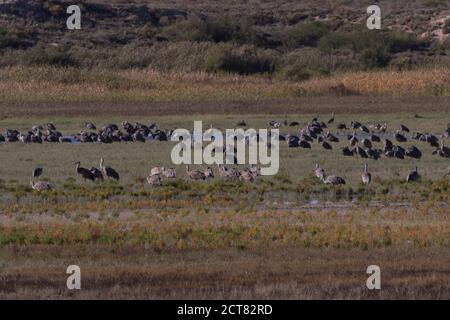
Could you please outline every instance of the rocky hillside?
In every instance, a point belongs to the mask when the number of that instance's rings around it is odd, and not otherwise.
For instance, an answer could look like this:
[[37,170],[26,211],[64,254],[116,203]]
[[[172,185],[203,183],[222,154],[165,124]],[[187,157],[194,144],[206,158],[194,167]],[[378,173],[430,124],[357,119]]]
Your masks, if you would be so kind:
[[[75,1],[47,0],[43,1],[23,0],[0,1],[0,64],[31,63],[49,63],[91,66],[85,59],[110,60],[129,58],[138,51],[140,57],[147,55],[147,60],[134,63],[123,62],[119,67],[138,67],[179,68],[163,58],[172,55],[173,60],[185,55],[181,51],[190,50],[193,55],[188,57],[184,67],[212,71],[227,71],[243,73],[278,73],[285,77],[307,78],[317,74],[330,73],[350,69],[362,69],[392,66],[399,68],[409,68],[413,66],[446,62],[450,51],[450,2],[443,0],[421,0],[375,1],[382,9],[382,32],[368,33],[365,27],[368,1],[347,0],[321,1],[314,0],[218,1],[214,0],[186,1],[179,0],[165,1]],[[66,7],[71,4],[79,4],[82,12],[82,30],[72,31],[66,29]],[[31,58],[39,53],[44,58],[40,60]],[[293,71],[288,68],[294,64],[300,64]],[[60,55],[69,57],[61,62]],[[122,51],[131,47],[131,53]],[[45,56],[57,56],[53,60]],[[158,59],[158,66],[152,65]]]

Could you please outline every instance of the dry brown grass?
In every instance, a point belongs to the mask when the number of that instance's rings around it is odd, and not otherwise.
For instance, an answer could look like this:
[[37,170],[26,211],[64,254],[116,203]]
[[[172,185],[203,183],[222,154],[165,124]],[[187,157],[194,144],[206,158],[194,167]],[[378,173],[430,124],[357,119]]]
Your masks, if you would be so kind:
[[[450,94],[450,69],[422,69],[424,70],[404,71],[388,71],[366,72],[359,72],[340,74],[329,78],[312,80],[299,84],[300,89],[307,95],[321,95],[329,93],[335,86],[342,86],[345,95],[345,89],[350,93],[364,95],[413,96],[446,96]],[[339,95],[339,90],[336,91]]]
[[249,101],[254,102],[278,99],[294,99],[310,96],[330,96],[342,94],[333,88],[340,85],[345,87],[344,94],[350,93],[373,96],[448,96],[450,92],[450,69],[429,69],[417,71],[386,71],[349,73],[328,78],[311,80],[303,82],[290,82],[254,76],[223,75],[198,72],[162,72],[151,70],[125,70],[121,71],[83,70],[68,68],[38,67],[8,67],[0,69],[0,99],[5,102],[53,102],[57,103],[70,102],[115,102],[148,103],[181,102],[185,103],[211,101],[229,102],[234,101]]
[[[239,250],[175,251],[160,254],[144,248],[128,247],[113,250],[106,246],[74,246],[62,247],[35,246],[31,247],[5,247],[0,250],[2,265],[2,280],[0,284],[0,298],[42,299],[59,298],[90,299],[94,298],[109,299],[125,298],[156,299],[385,299],[448,299],[450,295],[450,272],[448,264],[448,251],[429,249],[412,250],[405,248],[392,248],[371,251],[351,250],[316,250],[287,247],[281,249]],[[81,290],[71,291],[66,289],[66,267],[75,263],[81,267]],[[367,276],[366,267],[374,263],[381,267],[381,290],[370,291],[365,287]]]

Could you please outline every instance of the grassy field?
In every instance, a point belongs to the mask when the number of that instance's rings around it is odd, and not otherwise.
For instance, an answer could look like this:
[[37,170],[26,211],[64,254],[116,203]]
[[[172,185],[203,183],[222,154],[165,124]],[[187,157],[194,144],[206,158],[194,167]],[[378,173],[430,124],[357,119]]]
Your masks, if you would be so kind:
[[[11,143],[1,144],[0,195],[0,270],[2,277],[0,296],[4,298],[95,298],[289,298],[432,298],[445,299],[449,297],[448,277],[449,217],[450,186],[448,178],[444,176],[449,160],[431,155],[432,148],[418,141],[403,143],[404,147],[415,143],[424,153],[421,160],[380,159],[368,161],[374,180],[367,188],[360,183],[360,175],[364,160],[358,157],[347,158],[340,155],[338,147],[347,144],[342,140],[331,152],[314,143],[312,150],[290,149],[281,143],[281,172],[274,177],[261,177],[252,184],[215,179],[207,182],[190,182],[184,176],[184,167],[175,167],[179,178],[155,189],[145,184],[145,177],[153,166],[162,165],[171,166],[170,153],[173,144],[169,142],[94,144],[31,144]],[[234,127],[237,121],[245,119],[250,127],[265,128],[268,119],[298,121],[304,126],[316,114],[209,114],[182,116],[162,116],[158,114],[150,116],[90,116],[7,117],[0,120],[0,129],[13,128],[25,130],[33,125],[52,121],[64,134],[77,133],[84,121],[92,119],[99,127],[107,123],[124,121],[156,122],[163,128],[192,128],[193,120],[203,120],[205,128],[211,124],[220,128]],[[404,123],[414,131],[439,133],[443,131],[450,119],[448,111],[420,113],[420,119],[412,113],[365,114],[349,113],[336,114],[336,123],[358,120],[366,124],[386,122],[390,131]],[[85,183],[76,176],[74,162],[80,160],[85,167],[98,166],[100,156],[120,172],[120,183],[106,182],[101,184]],[[79,264],[83,271],[83,290],[74,294],[65,289],[65,265]],[[365,267],[378,263],[383,269],[383,290],[376,294],[365,289]],[[347,178],[346,186],[332,187],[321,184],[311,173],[317,161],[330,173],[335,173]],[[32,167],[40,165],[46,169],[42,178],[55,186],[54,191],[38,194],[29,188]],[[423,177],[421,183],[405,184],[405,176],[416,163]],[[292,132],[297,129],[284,127],[280,132]],[[319,114],[320,119],[327,120],[329,115]]]
[[[121,1],[89,0],[81,2],[82,30],[66,30],[66,0],[23,1],[0,5],[0,134],[7,129],[30,130],[32,126],[52,122],[65,136],[79,133],[85,121],[93,121],[98,128],[123,121],[158,124],[161,129],[192,128],[195,120],[203,120],[204,130],[212,126],[220,129],[233,128],[244,119],[250,128],[266,128],[268,120],[300,122],[300,127],[281,126],[280,133],[296,133],[315,117],[325,122],[335,113],[335,122],[328,128],[341,139],[330,152],[314,141],[311,149],[291,148],[281,141],[279,173],[248,183],[217,178],[206,181],[194,182],[187,179],[184,166],[173,166],[170,156],[173,142],[90,144],[45,143],[41,144],[0,143],[0,299],[94,298],[224,299],[450,299],[450,190],[449,159],[432,154],[434,147],[409,138],[415,132],[436,134],[450,148],[450,140],[441,136],[450,123],[450,12],[448,0],[376,1],[382,11],[382,30],[366,30],[368,1],[345,0],[267,1]],[[420,160],[381,157],[378,161],[341,155],[351,130],[338,132],[336,124],[359,121],[368,126],[387,123],[387,138],[394,141],[393,134],[403,124],[412,129],[407,143],[398,143],[404,148],[414,145],[424,153]],[[84,167],[99,166],[100,157],[120,173],[120,182],[83,182],[74,169],[76,160]],[[174,167],[178,177],[154,188],[145,180],[153,166]],[[66,266],[79,264],[82,274],[82,291],[66,290]],[[382,290],[371,291],[366,288],[366,267],[375,264],[382,268]],[[325,185],[312,174],[317,162],[330,175],[339,175],[347,180],[344,186]],[[30,185],[33,167],[44,167],[41,179],[53,185],[51,191],[34,192]],[[361,171],[367,162],[373,179],[369,186],[361,183]],[[405,177],[417,165],[422,181],[407,184]],[[382,143],[374,143],[375,148],[382,149]]]
[[[273,177],[260,177],[252,184],[218,179],[194,183],[186,179],[183,166],[173,166],[170,159],[171,142],[92,144],[42,144],[2,143],[0,150],[0,298],[19,298],[267,298],[425,298],[448,299],[450,295],[448,266],[450,185],[446,172],[449,160],[431,154],[434,148],[425,143],[411,140],[400,144],[405,148],[414,144],[424,153],[420,160],[382,158],[378,161],[342,156],[339,149],[348,144],[343,133],[331,152],[314,143],[311,150],[289,148],[281,141],[279,173]],[[266,128],[268,120],[298,121],[303,128],[314,116],[326,122],[335,111],[335,123],[328,128],[335,134],[337,124],[357,120],[367,125],[386,122],[390,139],[401,123],[413,130],[441,135],[450,121],[448,70],[438,71],[431,69],[421,71],[352,73],[301,82],[282,81],[265,77],[193,73],[161,73],[154,71],[132,70],[116,72],[40,67],[26,68],[0,68],[0,131],[10,128],[25,131],[37,124],[54,123],[63,134],[76,134],[88,119],[98,126],[125,121],[146,123],[155,122],[163,129],[192,128],[194,120],[203,120],[203,127],[232,128],[242,119],[254,129]],[[79,160],[84,167],[98,166],[101,157],[121,174],[120,182],[85,183],[76,175],[74,163]],[[153,166],[175,167],[178,177],[155,189],[146,184],[145,178]],[[75,294],[65,289],[65,266],[79,263],[83,273],[83,289]],[[383,275],[383,288],[378,294],[365,289],[365,269],[372,264],[381,265]],[[333,187],[322,184],[312,174],[316,162],[330,174],[338,174],[346,179],[347,185]],[[54,186],[51,192],[37,193],[30,188],[31,170],[37,166],[45,167],[43,178]],[[406,175],[417,164],[423,181],[411,184],[405,182]],[[361,171],[366,161],[373,176],[372,185],[361,184]],[[281,127],[281,133],[294,133],[299,128]]]
[[[415,249],[408,247],[378,249],[367,251],[355,249],[304,249],[296,247],[250,250],[181,250],[159,253],[137,246],[114,249],[108,246],[39,246],[29,247],[9,246],[0,250],[2,278],[0,285],[0,297],[12,299],[23,298],[100,299],[206,299],[417,299],[449,299],[449,287],[448,252],[439,248]],[[82,268],[82,289],[71,291],[65,289],[66,269],[69,264],[79,264]],[[365,286],[367,265],[378,264],[382,271],[382,289],[369,291]]]

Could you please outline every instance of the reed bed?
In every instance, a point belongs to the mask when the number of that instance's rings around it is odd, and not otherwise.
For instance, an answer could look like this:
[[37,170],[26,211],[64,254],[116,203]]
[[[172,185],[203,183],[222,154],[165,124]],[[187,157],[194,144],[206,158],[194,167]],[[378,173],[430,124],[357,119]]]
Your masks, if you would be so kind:
[[133,70],[111,71],[107,70],[46,67],[31,67],[15,66],[0,69],[0,100],[7,102],[84,102],[106,101],[135,102],[187,102],[210,101],[259,101],[317,96],[354,95],[381,96],[448,96],[450,92],[450,69],[426,69],[411,71],[382,71],[346,73],[326,78],[318,78],[300,82],[280,80],[262,76],[244,76],[228,74],[212,74],[204,72],[163,72],[152,70]]

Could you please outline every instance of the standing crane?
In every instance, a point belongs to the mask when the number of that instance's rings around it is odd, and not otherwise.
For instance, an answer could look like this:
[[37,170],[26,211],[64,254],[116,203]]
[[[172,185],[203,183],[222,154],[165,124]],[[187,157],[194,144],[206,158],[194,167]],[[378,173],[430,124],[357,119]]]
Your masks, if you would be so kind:
[[119,175],[117,171],[111,167],[109,166],[105,166],[104,164],[104,160],[102,157],[100,160],[100,167],[104,175],[117,181],[119,180]]
[[81,165],[80,161],[78,161],[75,163],[76,167],[76,173],[81,176],[84,180],[88,180],[95,181],[95,177],[93,173],[89,170],[80,166]]
[[368,166],[367,162],[364,166],[364,171],[362,173],[362,180],[363,184],[367,185],[370,184],[371,180],[371,173],[368,172]]

